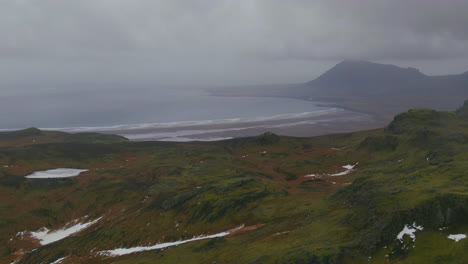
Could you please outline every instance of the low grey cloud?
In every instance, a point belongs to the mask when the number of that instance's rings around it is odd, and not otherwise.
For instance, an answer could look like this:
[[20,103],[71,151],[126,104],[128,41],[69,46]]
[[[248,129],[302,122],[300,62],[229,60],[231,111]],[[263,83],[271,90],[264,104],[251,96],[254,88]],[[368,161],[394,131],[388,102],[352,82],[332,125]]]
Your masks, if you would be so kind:
[[468,1],[456,0],[416,0],[412,1],[394,0],[287,0],[116,0],[0,0],[0,74],[2,87],[29,87],[33,84],[64,86],[82,83],[130,83],[134,82],[181,85],[198,85],[299,82],[312,79],[322,71],[343,59],[361,59],[395,63],[405,66],[418,67],[429,73],[444,73],[448,70],[468,71],[468,15]]

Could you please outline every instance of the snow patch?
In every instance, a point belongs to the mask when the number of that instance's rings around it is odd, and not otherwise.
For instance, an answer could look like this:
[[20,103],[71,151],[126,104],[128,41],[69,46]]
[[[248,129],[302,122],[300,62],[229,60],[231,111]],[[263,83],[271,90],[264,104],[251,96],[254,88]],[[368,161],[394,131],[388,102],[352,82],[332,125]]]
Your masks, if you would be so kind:
[[347,170],[339,173],[328,175],[331,176],[341,176],[346,175],[352,172],[355,167],[356,166],[360,163],[356,163],[355,165],[350,165],[350,164],[342,166],[342,168],[346,169]]
[[339,148],[331,148],[332,150],[337,151],[345,149],[347,147],[343,147]]
[[357,164],[355,165],[348,165],[350,164],[343,166],[342,167],[348,170],[350,170],[354,168]]
[[79,223],[79,220],[75,220],[68,223],[64,228],[52,231],[44,227],[34,232],[30,232],[24,231],[24,232],[20,232],[23,237],[26,232],[32,237],[38,240],[41,245],[46,245],[57,241],[73,235],[81,231],[98,222],[101,218],[101,217],[89,222]]
[[54,169],[42,171],[37,171],[32,173],[32,174],[25,176],[26,178],[35,179],[59,178],[73,177],[77,176],[83,172],[89,171],[86,169],[82,169],[62,168],[56,168],[58,169]]
[[[325,176],[341,176],[346,175],[352,172],[354,169],[359,163],[359,162],[353,165],[350,164],[342,166],[342,168],[347,169],[344,171],[339,173],[331,174],[322,174]],[[316,174],[309,174],[304,176],[305,177],[315,177],[320,176]]]
[[416,240],[415,232],[419,230],[423,230],[424,228],[421,226],[416,225],[415,221],[412,225],[405,225],[402,231],[397,235],[397,239],[401,241],[403,244],[403,238],[405,235],[409,235],[413,242]]
[[452,234],[448,236],[448,239],[455,240],[453,241],[458,242],[463,239],[467,238],[467,235],[465,234]]
[[128,248],[119,248],[112,250],[107,250],[98,252],[98,255],[105,256],[120,256],[130,254],[137,252],[147,251],[152,250],[161,249],[165,248],[179,245],[195,241],[214,238],[223,237],[232,233],[244,227],[244,225],[235,228],[228,231],[206,236],[197,236],[187,240],[183,240],[172,242],[161,243],[150,246],[143,246]]
[[21,238],[30,233],[27,231],[20,231],[22,232],[18,232],[16,235],[16,236]]

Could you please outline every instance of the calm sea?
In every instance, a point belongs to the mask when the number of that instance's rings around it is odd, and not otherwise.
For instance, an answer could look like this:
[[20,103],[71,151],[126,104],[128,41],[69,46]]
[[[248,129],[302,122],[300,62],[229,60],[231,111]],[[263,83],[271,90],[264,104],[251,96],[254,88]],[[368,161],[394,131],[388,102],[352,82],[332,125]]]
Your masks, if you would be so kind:
[[201,90],[163,89],[142,89],[138,90],[106,90],[71,92],[49,92],[33,95],[18,95],[0,96],[0,129],[17,129],[30,127],[49,128],[108,127],[123,125],[159,124],[163,125],[176,125],[180,122],[195,121],[199,123],[230,119],[230,122],[237,120],[267,119],[283,115],[299,115],[327,109],[318,106],[315,102],[283,98],[247,97],[220,97],[210,96]]

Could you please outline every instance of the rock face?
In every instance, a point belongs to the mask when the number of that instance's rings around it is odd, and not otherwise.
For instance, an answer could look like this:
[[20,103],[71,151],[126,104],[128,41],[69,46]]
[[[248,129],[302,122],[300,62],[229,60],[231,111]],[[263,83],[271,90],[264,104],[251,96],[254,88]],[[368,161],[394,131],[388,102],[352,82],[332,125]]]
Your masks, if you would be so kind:
[[443,195],[424,203],[410,212],[408,212],[406,216],[407,218],[418,219],[420,223],[424,224],[426,227],[435,229],[437,228],[449,226],[463,225],[468,216],[468,201],[467,197],[460,195]]

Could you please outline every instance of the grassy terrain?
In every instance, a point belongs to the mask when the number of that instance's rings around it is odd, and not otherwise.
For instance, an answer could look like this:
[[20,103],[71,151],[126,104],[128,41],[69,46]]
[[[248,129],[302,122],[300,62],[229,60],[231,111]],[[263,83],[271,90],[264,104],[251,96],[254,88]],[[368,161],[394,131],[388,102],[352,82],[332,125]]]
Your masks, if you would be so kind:
[[[0,134],[0,263],[50,263],[65,256],[64,263],[351,263],[468,263],[468,239],[457,242],[447,239],[448,234],[468,233],[468,189],[467,185],[468,157],[468,122],[465,107],[456,112],[442,112],[420,109],[400,114],[384,129],[310,138],[282,137],[269,133],[256,137],[204,143],[130,142],[120,137],[94,134],[70,134],[30,129]],[[85,217],[92,219],[103,217],[94,225],[75,235],[42,247],[33,238],[17,236],[20,231],[35,231],[44,226],[52,230],[61,229],[67,222]],[[123,247],[144,246],[190,238],[204,234],[213,234],[232,229],[244,224],[243,229],[225,237],[193,242],[165,249],[142,252],[119,257],[100,256],[95,252]],[[25,179],[25,175],[35,171],[63,167],[89,169],[78,177],[57,179]],[[406,236],[402,242],[395,238],[404,226],[415,222],[425,228],[417,232],[415,242]],[[341,166],[358,164],[350,174],[339,176],[329,176],[346,170]],[[316,177],[303,177],[309,174],[320,175]]]

